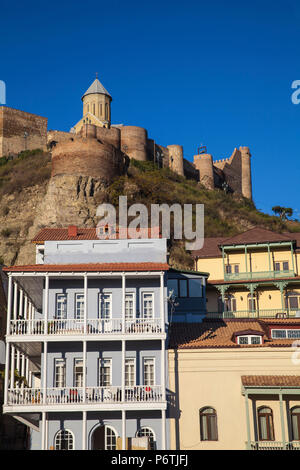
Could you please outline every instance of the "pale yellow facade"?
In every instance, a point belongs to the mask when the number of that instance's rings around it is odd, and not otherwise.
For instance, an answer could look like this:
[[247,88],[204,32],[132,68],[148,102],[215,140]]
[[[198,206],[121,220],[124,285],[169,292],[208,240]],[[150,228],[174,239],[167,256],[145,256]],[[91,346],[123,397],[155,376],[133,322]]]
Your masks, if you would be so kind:
[[[295,406],[300,406],[300,395],[287,394],[283,396],[283,430],[280,409],[279,394],[271,395],[264,394],[265,390],[259,395],[249,395],[248,401],[249,411],[248,419],[250,433],[248,437],[247,424],[246,399],[243,393],[241,377],[245,375],[299,375],[300,365],[293,362],[293,348],[258,347],[260,348],[224,349],[187,349],[169,350],[169,375],[170,393],[176,397],[174,406],[170,408],[170,437],[171,449],[190,450],[245,450],[248,442],[258,442],[257,417],[257,411],[260,406],[270,407],[273,413],[274,429],[274,441],[269,445],[274,446],[276,442],[292,442],[290,419],[290,410]],[[199,411],[206,407],[213,407],[217,414],[217,423],[218,439],[213,441],[201,441]]]

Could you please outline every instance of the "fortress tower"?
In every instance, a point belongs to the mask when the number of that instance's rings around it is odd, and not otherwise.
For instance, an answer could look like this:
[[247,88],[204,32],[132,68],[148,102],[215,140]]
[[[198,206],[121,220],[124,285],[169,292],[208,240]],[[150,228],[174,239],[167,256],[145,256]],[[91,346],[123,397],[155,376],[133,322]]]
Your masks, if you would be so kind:
[[112,98],[108,91],[104,87],[97,78],[94,81],[81,98],[83,103],[83,117],[74,127],[75,132],[78,133],[81,129],[83,125],[87,124],[91,124],[95,125],[99,127],[103,127],[110,128],[111,120],[111,104]]

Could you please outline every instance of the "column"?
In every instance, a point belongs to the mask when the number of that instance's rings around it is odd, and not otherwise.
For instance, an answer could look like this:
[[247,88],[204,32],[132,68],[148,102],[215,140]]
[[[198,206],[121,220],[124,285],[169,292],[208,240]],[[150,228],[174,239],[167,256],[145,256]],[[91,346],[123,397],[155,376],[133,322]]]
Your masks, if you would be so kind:
[[293,244],[291,241],[291,252],[292,266],[293,274],[295,274],[294,258],[293,248]]
[[[11,361],[10,378],[10,388],[12,389],[16,388],[14,387],[14,383],[15,361],[15,348],[13,345],[11,348]],[[8,370],[7,372],[9,372]]]
[[[10,344],[8,341],[6,344],[6,352],[5,369],[4,388],[4,405],[7,405],[8,399],[8,393],[9,375],[10,357]],[[12,388],[11,385],[10,388]]]
[[268,256],[269,268],[269,272],[271,272],[271,264],[270,251],[270,247],[269,242],[267,246],[268,246]]
[[161,378],[162,396],[162,400],[165,401],[166,399],[166,392],[165,367],[165,340],[162,339],[161,342]]
[[[20,352],[18,349],[17,351],[16,366],[17,367],[15,367],[19,375],[20,375]],[[19,383],[17,383],[16,386],[16,388],[19,388]]]
[[281,427],[282,435],[283,449],[285,449],[286,443],[285,426],[284,414],[283,405],[283,396],[281,391],[279,394],[280,405],[280,409]]
[[249,393],[245,392],[245,399],[246,417],[247,435],[247,450],[250,450],[251,448],[251,435],[250,424],[249,405],[248,394]]
[[19,318],[23,318],[23,290],[21,289],[20,288],[19,304]]
[[125,340],[122,340],[122,375],[121,379],[122,397],[122,402],[125,402],[125,363],[126,351],[126,347]]
[[45,450],[45,443],[46,419],[46,413],[44,412],[42,412],[42,425],[41,442],[41,450]]
[[126,450],[126,411],[124,410],[122,410],[122,450]]
[[10,328],[11,316],[12,290],[12,277],[13,276],[9,275],[8,286],[8,290],[7,309],[7,325],[6,334],[9,335],[11,330]]
[[226,277],[225,268],[225,264],[224,255],[225,257],[224,247],[222,247],[222,255],[223,269],[224,281]]
[[[23,353],[21,356],[21,374],[20,374],[23,378],[25,375],[25,356]],[[22,380],[21,387],[22,388],[24,388],[24,383]]]
[[86,444],[87,426],[87,412],[85,411],[83,411],[82,420],[82,450],[86,450]]
[[162,334],[165,330],[165,318],[164,299],[164,273],[161,273],[160,276],[160,306],[161,324],[161,328]]
[[125,273],[122,273],[122,332],[124,335],[125,331],[125,304],[126,286],[126,280]]
[[161,412],[162,426],[162,443],[161,450],[166,450],[166,410],[162,410]]
[[45,279],[45,301],[44,320],[44,334],[46,335],[48,332],[48,321],[49,295],[49,276],[50,275],[46,274]]
[[18,287],[16,281],[14,281],[14,294],[13,311],[13,315],[15,321],[17,318],[17,301],[18,291]]
[[43,366],[43,402],[45,405],[46,401],[47,385],[47,343],[48,342],[44,341],[44,345]]
[[245,268],[247,274],[248,272],[248,268],[247,253],[247,247],[245,244]]
[[86,273],[85,272],[84,279],[84,334],[87,334],[87,318],[88,300],[88,278]]
[[48,450],[48,413],[45,413],[45,450]]
[[83,403],[87,402],[86,401],[86,389],[87,383],[86,379],[87,375],[87,363],[86,359],[87,353],[87,342],[85,341],[83,341]]

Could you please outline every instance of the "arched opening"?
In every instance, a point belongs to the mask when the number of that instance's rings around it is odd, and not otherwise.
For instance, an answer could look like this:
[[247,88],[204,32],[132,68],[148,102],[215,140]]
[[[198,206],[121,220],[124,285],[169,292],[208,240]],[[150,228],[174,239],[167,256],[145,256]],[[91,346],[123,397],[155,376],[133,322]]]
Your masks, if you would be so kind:
[[263,406],[258,409],[258,420],[259,436],[259,440],[262,441],[273,441],[275,440],[274,435],[273,414],[272,409],[268,407]]
[[136,433],[136,437],[148,437],[149,439],[150,449],[152,450],[156,450],[156,440],[154,432],[151,428],[147,427],[141,427]]
[[91,450],[116,450],[117,444],[117,434],[115,430],[111,426],[105,425],[101,425],[96,428],[93,433],[91,437]]
[[57,433],[54,440],[54,446],[55,450],[74,450],[74,437],[72,432],[68,430],[61,430],[57,432]]
[[200,435],[201,441],[218,441],[217,415],[216,410],[210,407],[206,407],[199,410],[200,420]]

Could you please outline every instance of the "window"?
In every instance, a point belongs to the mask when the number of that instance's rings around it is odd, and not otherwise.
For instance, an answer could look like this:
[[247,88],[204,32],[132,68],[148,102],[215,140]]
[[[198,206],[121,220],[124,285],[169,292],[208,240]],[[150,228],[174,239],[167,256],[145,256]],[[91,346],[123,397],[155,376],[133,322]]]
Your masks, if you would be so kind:
[[57,294],[56,297],[56,318],[59,319],[63,319],[67,318],[67,295],[65,294]]
[[55,387],[57,387],[62,388],[66,386],[65,381],[65,360],[63,359],[55,359]]
[[262,407],[258,409],[258,420],[259,436],[259,440],[262,441],[274,441],[274,436],[273,415],[272,410],[268,407]]
[[127,320],[135,318],[135,300],[134,293],[126,293],[125,296],[125,319]]
[[256,311],[257,307],[257,300],[255,294],[251,295],[251,293],[249,293],[248,296],[248,310],[251,311]]
[[234,296],[230,294],[229,294],[225,296],[224,302],[223,304],[222,297],[219,297],[218,304],[219,311],[222,312],[224,309],[225,313],[226,311],[231,312],[235,312],[236,310],[236,300]]
[[147,427],[141,427],[136,433],[136,437],[147,437],[149,438],[150,450],[156,450],[156,442],[155,435],[152,429]]
[[125,359],[125,386],[135,386],[136,382],[135,377],[136,377],[135,368],[135,359],[133,358],[127,358],[129,359]]
[[289,292],[286,297],[285,300],[285,304],[286,308],[298,310],[300,306],[300,293],[296,292]]
[[188,283],[187,279],[180,279],[179,282],[179,297],[187,297],[188,295]]
[[231,274],[235,273],[235,274],[239,273],[239,265],[237,264],[228,264],[225,266],[225,270],[226,274]]
[[105,450],[116,450],[117,444],[117,439],[116,432],[109,426],[105,426]]
[[291,415],[292,433],[292,439],[295,440],[300,440],[300,407],[294,407],[291,411]]
[[95,104],[93,104],[93,113],[95,116]]
[[202,297],[202,280],[200,279],[189,279],[189,297]]
[[300,329],[272,329],[271,334],[272,338],[277,339],[291,339],[300,338]]
[[277,261],[279,262],[275,262],[274,269],[275,267],[275,271],[288,271],[289,269],[289,262],[287,261]]
[[99,304],[100,318],[105,319],[110,319],[111,317],[112,296],[111,294],[110,294],[101,294],[99,298]]
[[110,386],[111,386],[112,381],[111,376],[111,366],[112,360],[110,359],[100,359],[99,362],[99,386],[105,387]]
[[142,296],[142,314],[143,318],[148,319],[152,319],[154,316],[154,302],[153,293],[143,293]]
[[83,387],[83,360],[81,359],[75,359],[74,362],[74,386],[77,387]]
[[239,335],[237,338],[237,343],[241,345],[244,344],[251,344],[253,345],[258,344],[262,344],[262,337],[258,335]]
[[204,441],[214,441],[218,440],[217,425],[217,415],[215,410],[216,409],[207,407],[200,410],[200,432],[201,440]]
[[55,450],[74,450],[74,438],[72,433],[68,430],[59,430],[55,437],[55,442],[54,444]]
[[82,293],[77,293],[75,296],[75,319],[78,320],[83,320],[84,318],[84,294]]
[[155,362],[154,358],[144,358],[143,365],[143,371],[144,381],[144,385],[149,386],[151,386],[155,384]]
[[168,292],[173,291],[173,295],[176,297],[178,297],[178,280],[176,279],[169,279],[168,282]]

